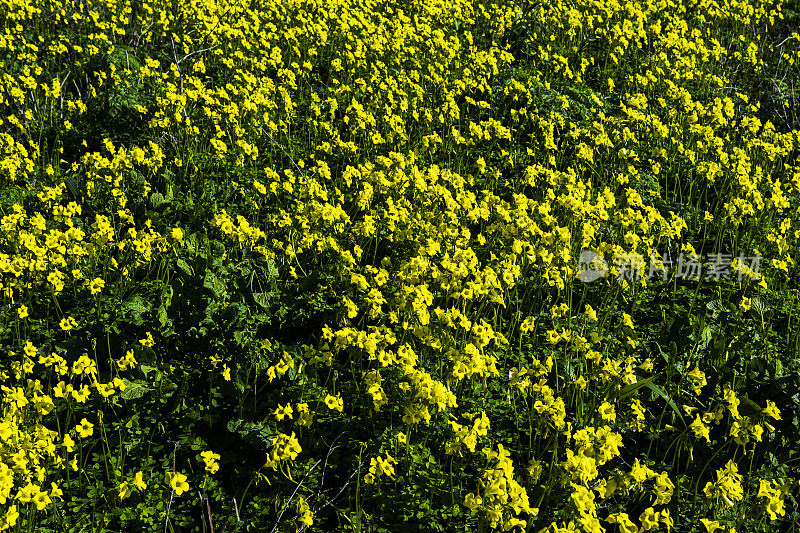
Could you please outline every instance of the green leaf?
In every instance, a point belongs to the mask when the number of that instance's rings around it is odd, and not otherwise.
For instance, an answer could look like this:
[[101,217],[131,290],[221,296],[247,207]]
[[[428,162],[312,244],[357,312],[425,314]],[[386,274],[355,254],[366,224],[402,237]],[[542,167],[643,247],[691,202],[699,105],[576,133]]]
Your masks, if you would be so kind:
[[656,347],[657,347],[660,354],[664,359],[667,364],[671,363],[670,362],[670,356],[666,354],[661,347],[660,344],[656,343]]
[[64,178],[64,182],[73,198],[77,201],[81,201],[81,195],[75,182],[70,178]]
[[193,254],[197,252],[198,245],[197,238],[196,234],[192,234],[185,237],[184,243],[188,252],[193,253]]
[[174,290],[172,286],[167,286],[162,293],[161,300],[162,305],[164,308],[168,308],[171,306],[172,300],[174,294]]
[[194,271],[190,265],[184,260],[179,258],[176,262],[178,268],[182,270],[185,273],[190,276],[194,276]]
[[701,334],[700,344],[699,345],[699,349],[703,350],[707,348],[713,337],[713,329],[710,325],[706,325],[703,330]]
[[153,207],[153,208],[157,208],[165,202],[165,198],[162,194],[158,192],[153,192],[150,197],[150,201]]
[[685,426],[686,423],[679,408],[675,402],[670,397],[663,388],[658,385],[651,383],[646,383],[645,386],[663,398],[678,416]]
[[267,263],[268,272],[271,278],[278,278],[279,274],[279,272],[275,264],[274,260],[270,259]]
[[199,255],[202,257],[206,257],[206,251],[205,247],[208,241],[207,237],[203,234],[193,233],[185,238],[185,243],[187,251],[192,254]]
[[771,377],[774,379],[782,377],[784,374],[784,368],[782,363],[779,358],[775,358],[771,363],[770,369]]
[[751,305],[754,311],[756,311],[762,318],[767,309],[767,306],[762,296],[757,296],[752,300]]
[[142,315],[150,311],[151,305],[139,295],[134,295],[126,300],[123,304],[123,311],[130,315],[133,323],[139,325],[143,323]]
[[656,376],[651,376],[651,377],[637,381],[636,383],[626,385],[626,386],[621,389],[619,395],[619,399],[623,399],[631,395],[638,390],[643,387],[648,385],[654,380]]
[[207,270],[206,273],[203,284],[204,287],[211,290],[215,295],[216,297],[220,298],[226,294],[226,287],[223,281],[220,280],[211,270]]
[[126,387],[124,391],[121,392],[121,396],[126,400],[131,400],[140,398],[152,390],[141,381],[137,381],[133,382],[123,377],[123,381]]
[[706,304],[707,309],[711,310],[715,319],[721,313],[732,313],[736,311],[736,306],[731,302],[724,300],[718,299],[710,302]]
[[672,360],[676,360],[678,356],[678,345],[674,342],[670,342],[669,347]]
[[250,339],[250,335],[248,331],[244,330],[236,330],[233,334],[234,339],[239,346],[245,346]]
[[140,364],[138,367],[146,377],[151,372],[156,370],[155,368],[147,365]]
[[738,407],[739,412],[745,416],[752,417],[760,414],[764,409],[750,399],[747,395],[740,398],[740,403]]
[[267,292],[265,293],[253,293],[253,297],[256,303],[266,309],[269,309],[271,301],[274,296],[274,292]]
[[163,305],[158,308],[157,314],[157,318],[162,327],[165,327],[169,321],[168,314],[165,306]]

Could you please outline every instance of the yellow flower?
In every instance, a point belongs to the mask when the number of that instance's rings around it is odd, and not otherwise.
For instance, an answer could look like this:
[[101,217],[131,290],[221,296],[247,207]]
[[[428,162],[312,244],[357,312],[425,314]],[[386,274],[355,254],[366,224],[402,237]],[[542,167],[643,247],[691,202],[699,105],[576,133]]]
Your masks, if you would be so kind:
[[25,305],[21,305],[17,310],[20,319],[23,319],[29,316],[28,309]]
[[278,421],[282,421],[283,419],[288,417],[289,419],[293,419],[293,410],[291,404],[288,404],[284,407],[279,404],[273,413]]
[[301,426],[310,427],[313,423],[313,418],[314,414],[309,408],[308,403],[300,403],[296,405],[298,415],[298,419],[297,424]]
[[717,521],[704,518],[700,518],[700,522],[705,526],[707,533],[713,533],[719,529],[725,529]]
[[221,373],[225,381],[231,381],[231,378],[230,369],[227,364],[224,364]]
[[[671,531],[674,525],[674,521],[671,517],[668,509],[665,508],[660,511],[660,519],[661,523],[665,525],[667,531]],[[731,533],[736,533],[733,529]]]
[[130,496],[131,492],[130,487],[127,481],[122,483],[119,486],[119,496],[120,500],[123,500]]
[[643,483],[655,473],[645,465],[641,464],[641,463],[637,457],[631,469],[630,475],[635,483]]
[[706,377],[704,373],[700,370],[698,366],[695,366],[695,368],[689,372],[687,374],[693,382],[693,387],[695,394],[699,395],[702,389],[707,383]]
[[773,482],[761,479],[757,497],[768,499],[765,503],[765,508],[770,517],[770,520],[776,520],[778,515],[783,516],[785,515],[785,506],[779,486],[773,486]]
[[30,341],[26,341],[26,344],[23,350],[27,356],[31,358],[35,357],[38,352],[38,350]]
[[143,491],[147,488],[147,484],[144,482],[143,478],[143,474],[140,470],[135,474],[133,482],[136,487],[139,491]]
[[696,438],[706,438],[707,442],[710,442],[710,432],[708,428],[701,419],[700,415],[697,415],[695,419],[690,426],[693,431]]
[[742,298],[740,304],[740,306],[744,312],[746,312],[751,308],[752,302],[751,298],[743,297]]
[[91,294],[95,295],[101,292],[105,285],[105,281],[100,278],[95,278],[94,280],[88,283],[88,286]]
[[132,368],[136,366],[137,362],[135,358],[133,350],[128,350],[125,355],[115,362],[120,370],[125,370],[128,368]]
[[217,461],[220,459],[220,455],[213,452],[209,450],[200,453],[200,454],[204,461],[205,465],[205,469],[212,474],[216,473],[219,469],[219,465]]
[[93,433],[93,424],[89,422],[86,418],[83,418],[78,426],[75,428],[81,438],[85,438],[90,437]]
[[477,508],[482,504],[482,497],[478,496],[473,493],[468,493],[465,498],[464,505],[468,507],[469,509],[473,511]]
[[75,444],[74,440],[71,438],[69,434],[65,434],[63,438],[63,444],[67,451],[68,452],[72,452],[74,448]]
[[370,473],[377,478],[381,473],[389,477],[393,477],[395,472],[392,463],[396,464],[396,460],[387,453],[385,459],[379,456],[371,458],[371,464]]
[[304,499],[305,498],[300,497],[298,501],[298,509],[299,519],[305,526],[310,527],[313,523],[313,512],[311,511],[309,506]]
[[634,326],[631,315],[627,314],[628,313],[623,313],[623,325],[628,327],[631,329],[635,329]]
[[642,525],[642,530],[649,531],[654,529],[658,529],[659,525],[658,520],[660,515],[652,507],[648,507],[640,516],[639,519]]
[[332,410],[336,410],[342,413],[343,409],[343,402],[340,395],[335,396],[327,395],[324,401],[328,408]]
[[776,420],[781,420],[780,410],[776,406],[774,402],[767,400],[767,406],[763,409],[762,414],[766,416],[769,416]]
[[184,474],[180,473],[172,474],[168,472],[166,475],[166,481],[176,495],[180,496],[184,492],[188,490],[190,485],[186,482],[187,478]]
[[603,420],[614,422],[616,419],[616,415],[614,406],[610,403],[606,401],[602,403],[598,410],[600,415]]
[[147,347],[151,347],[155,346],[155,343],[151,332],[147,332],[145,338],[139,340],[139,343],[143,346]]
[[639,531],[636,525],[630,520],[629,516],[625,513],[616,513],[608,516],[607,521],[611,523],[617,524],[621,533],[636,533]]
[[184,238],[184,234],[182,230],[179,228],[173,228],[171,232],[172,238],[181,243],[183,243]]
[[654,489],[656,497],[656,501],[652,504],[657,505],[666,505],[671,501],[674,491],[674,485],[668,476],[667,472],[663,472],[655,477],[655,482]]
[[47,279],[56,293],[63,291],[64,286],[63,279],[63,275],[59,270],[55,270],[48,274]]
[[84,375],[84,374],[93,376],[97,374],[97,365],[95,361],[89,358],[87,354],[84,354],[80,357],[73,363],[72,368],[72,373],[75,375]]
[[727,388],[723,389],[723,398],[727,401],[728,405],[728,409],[732,415],[736,420],[741,418],[738,407],[742,401],[737,397],[735,392]]
[[90,390],[88,386],[84,384],[79,388],[81,389],[76,389],[71,391],[71,396],[79,403],[85,403],[90,395]]
[[581,514],[589,514],[595,512],[594,493],[584,486],[570,483],[574,490],[570,495],[573,502]]
[[524,334],[534,329],[535,319],[533,316],[527,316],[523,321],[520,326],[520,332]]
[[717,470],[717,481],[713,483],[709,481],[704,488],[704,493],[709,499],[720,500],[729,508],[734,506],[734,502],[743,500],[742,475],[738,473],[738,466],[730,459],[724,468]]
[[37,510],[41,511],[47,507],[51,502],[49,495],[45,492],[40,490],[32,499],[32,501],[36,506]]
[[268,465],[276,465],[278,461],[282,461],[287,459],[292,461],[303,451],[294,432],[290,435],[280,433],[272,439],[272,449],[268,454]]

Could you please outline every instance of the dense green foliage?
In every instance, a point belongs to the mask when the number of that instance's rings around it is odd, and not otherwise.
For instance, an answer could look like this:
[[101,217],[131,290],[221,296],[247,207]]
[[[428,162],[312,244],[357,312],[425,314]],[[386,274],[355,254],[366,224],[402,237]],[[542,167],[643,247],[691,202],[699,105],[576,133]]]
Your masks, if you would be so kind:
[[655,0],[343,2],[314,1],[2,0],[0,6],[0,333],[2,400],[0,427],[0,531],[485,531],[795,531],[800,525],[797,464],[800,459],[800,294],[794,275],[800,225],[800,129],[796,83],[800,61],[800,15],[778,0]]

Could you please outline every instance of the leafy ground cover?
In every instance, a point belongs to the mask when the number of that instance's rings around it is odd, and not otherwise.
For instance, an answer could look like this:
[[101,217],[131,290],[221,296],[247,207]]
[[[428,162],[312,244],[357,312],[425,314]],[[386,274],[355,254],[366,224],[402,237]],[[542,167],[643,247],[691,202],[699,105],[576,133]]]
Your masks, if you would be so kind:
[[589,531],[797,531],[798,463],[800,459],[800,301],[795,260],[800,232],[797,5],[777,0],[329,1],[3,0],[0,4],[0,377],[0,530],[48,532],[175,531]]

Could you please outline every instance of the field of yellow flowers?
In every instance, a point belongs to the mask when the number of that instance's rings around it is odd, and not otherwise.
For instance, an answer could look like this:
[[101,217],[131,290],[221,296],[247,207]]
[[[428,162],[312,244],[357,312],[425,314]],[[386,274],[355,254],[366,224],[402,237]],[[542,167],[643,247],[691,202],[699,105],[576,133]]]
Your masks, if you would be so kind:
[[373,532],[787,532],[800,530],[800,294],[795,261],[800,237],[800,8],[789,0],[185,0],[0,0],[0,532],[245,532],[334,531]]

